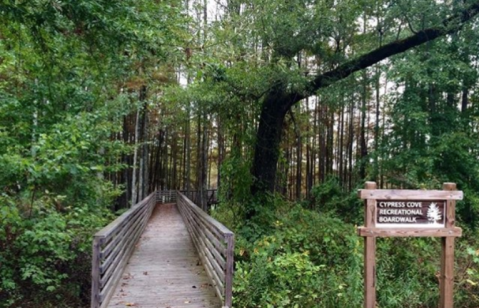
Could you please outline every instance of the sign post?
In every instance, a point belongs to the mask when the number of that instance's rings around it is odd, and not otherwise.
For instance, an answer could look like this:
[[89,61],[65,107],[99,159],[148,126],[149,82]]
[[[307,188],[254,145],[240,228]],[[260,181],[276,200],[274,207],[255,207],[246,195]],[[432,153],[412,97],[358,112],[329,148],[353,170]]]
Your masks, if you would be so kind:
[[365,219],[364,226],[358,228],[358,234],[364,237],[365,242],[364,249],[364,308],[376,308],[376,263],[375,259],[376,249],[376,238],[381,237],[442,237],[442,242],[440,284],[440,299],[439,308],[453,308],[454,238],[462,235],[462,229],[455,226],[455,202],[463,198],[463,191],[457,191],[455,183],[444,183],[443,190],[391,190],[377,189],[376,182],[366,182],[365,189],[359,190],[359,197],[365,200]]

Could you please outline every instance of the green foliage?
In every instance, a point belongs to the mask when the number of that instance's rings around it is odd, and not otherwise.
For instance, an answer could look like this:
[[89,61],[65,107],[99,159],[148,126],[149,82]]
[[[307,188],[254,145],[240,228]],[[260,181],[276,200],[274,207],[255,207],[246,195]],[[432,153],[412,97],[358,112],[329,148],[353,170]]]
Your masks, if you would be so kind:
[[[470,91],[477,80],[477,71],[471,63],[469,43],[457,35],[448,40],[444,39],[429,43],[401,57],[392,59],[392,69],[388,71],[388,76],[403,90],[390,94],[386,110],[391,117],[385,121],[384,133],[377,155],[381,158],[379,164],[387,178],[388,184],[394,187],[440,189],[443,182],[456,182],[459,190],[465,191],[465,201],[458,203],[458,219],[473,228],[477,227],[479,212],[477,200],[479,165],[476,155],[478,150],[477,133],[472,115],[476,113],[474,96],[464,97],[464,90]],[[469,33],[470,29],[466,28],[464,32],[473,41],[478,39]]]
[[324,182],[315,186],[311,190],[310,207],[315,210],[321,213],[329,213],[342,218],[343,221],[356,224],[360,224],[362,221],[362,210],[363,212],[362,202],[357,196],[354,189],[351,193],[345,192],[341,186],[338,179],[333,176],[329,176]]
[[0,9],[0,188],[0,306],[55,307],[80,307],[89,302],[91,235],[113,217],[108,210],[121,189],[108,181],[109,175],[124,168],[119,158],[131,151],[118,136],[122,130],[123,118],[136,108],[134,95],[129,93],[128,86],[140,63],[147,63],[151,54],[156,56],[152,67],[157,68],[165,57],[179,57],[175,49],[169,47],[184,29],[182,8],[165,1],[106,1],[102,0],[54,1],[33,0],[29,1],[2,1]]
[[439,268],[439,251],[440,245],[438,241],[429,239],[384,238],[378,240],[377,267],[377,284],[378,300],[384,307],[434,307],[437,303],[439,294],[438,285],[436,274]]
[[234,156],[225,161],[221,166],[220,172],[225,181],[225,185],[221,187],[219,192],[221,200],[236,202],[243,204],[249,201],[251,197],[250,192],[250,188],[252,181],[250,172],[251,162],[240,157]]
[[335,208],[340,202],[341,194],[342,196],[342,191],[341,187],[337,178],[333,177],[329,177],[322,183],[312,188],[311,192],[312,198],[311,198],[314,203],[316,207],[326,207],[330,210]]
[[[340,307],[355,308],[363,306],[363,239],[356,235],[355,226],[345,222],[343,217],[334,212],[320,213],[284,203],[276,203],[275,209],[259,215],[264,218],[265,226],[256,226],[260,221],[235,223],[230,208],[221,207],[215,211],[214,216],[227,221],[229,226],[236,229],[234,300],[235,307]],[[380,238],[377,240],[376,265],[378,307],[404,307],[413,308],[438,307],[441,240],[433,238]],[[479,259],[478,232],[464,227],[464,236],[458,240],[456,246],[455,305],[464,308],[474,308],[479,304],[479,274],[477,270]]]
[[253,243],[247,241],[241,237],[237,242],[237,266],[235,280],[235,307],[348,307],[361,305],[361,295],[362,289],[360,268],[361,260],[360,240],[354,233],[353,227],[345,225],[338,220],[327,216],[323,216],[297,206],[288,209],[288,213],[281,213],[278,217],[268,235],[263,235]]
[[470,303],[479,303],[479,244],[477,241],[478,231],[473,234],[465,234],[468,238],[474,240],[464,241],[460,241],[457,245],[456,254],[458,267],[456,271],[456,275],[460,292],[456,296],[459,302]]
[[[239,300],[237,305],[247,307],[312,307],[319,295],[317,291],[311,288],[312,285],[316,285],[320,282],[319,275],[321,268],[313,265],[305,254],[282,254],[273,260],[269,260],[264,258],[256,258],[254,264],[240,263],[237,265],[236,280],[237,286],[234,291],[240,295],[244,292],[251,295],[250,299],[244,296],[244,300]],[[259,272],[252,273],[251,269],[263,269]],[[254,288],[253,285],[263,286],[259,288]]]
[[0,230],[0,261],[2,265],[0,269],[0,296],[2,303],[6,307],[19,301],[35,304],[54,302],[58,299],[67,301],[71,301],[72,306],[81,305],[82,289],[89,285],[89,276],[84,267],[89,268],[91,243],[91,234],[106,224],[111,217],[105,209],[77,205],[74,209],[64,200],[58,196],[55,201],[62,200],[65,204],[62,213],[57,210],[58,204],[54,205],[50,198],[44,197],[33,204],[27,211],[21,212],[16,204],[26,202],[28,200],[16,200],[3,196],[0,200],[7,207],[2,205],[0,219],[2,226]]

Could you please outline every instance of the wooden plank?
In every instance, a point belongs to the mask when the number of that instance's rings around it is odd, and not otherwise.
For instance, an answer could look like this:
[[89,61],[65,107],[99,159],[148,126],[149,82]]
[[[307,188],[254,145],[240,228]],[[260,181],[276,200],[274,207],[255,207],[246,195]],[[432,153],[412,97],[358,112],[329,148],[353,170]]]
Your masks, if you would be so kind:
[[219,238],[209,231],[211,230],[205,226],[201,226],[203,232],[208,240],[214,247],[213,249],[215,249],[219,251],[220,253],[224,255],[226,250],[224,241],[223,243],[222,243],[220,238],[221,238],[225,239],[224,238],[223,234],[221,237]]
[[[364,298],[365,296],[364,305],[365,308],[376,308],[376,265],[375,261],[376,247],[376,237],[365,237],[364,240],[365,241],[364,248]],[[375,213],[376,199],[369,199],[365,201],[365,228],[371,228],[375,227]],[[372,182],[367,182],[365,186],[369,190],[374,190],[376,187],[376,183]]]
[[[98,256],[91,261],[96,263],[92,265],[92,307],[104,307],[112,294],[112,290],[115,286],[118,278],[121,274],[134,246],[142,232],[151,213],[152,207],[156,201],[154,192],[146,198],[133,207],[107,226],[95,234],[94,238],[98,245]],[[106,245],[106,249],[108,253],[103,252],[102,249]],[[94,273],[95,267],[98,274]],[[95,255],[95,246],[93,252]]]
[[205,243],[207,248],[211,253],[215,259],[218,264],[220,265],[222,270],[225,270],[226,266],[226,259],[224,255],[218,251],[210,241],[207,237]]
[[[181,207],[185,208],[183,215],[186,215],[190,224],[196,228],[200,228],[208,237],[212,242],[217,250],[223,255],[225,254],[225,244],[222,243],[220,239],[222,238],[224,239],[225,234],[234,234],[224,226],[223,230],[227,230],[229,231],[224,233],[214,226],[213,226],[208,223],[214,218],[207,216],[211,219],[206,220],[202,218],[205,213],[195,205],[193,204],[202,214],[200,215],[195,211],[193,207],[189,207],[192,205],[191,201],[184,199],[178,202],[181,202]],[[219,222],[216,223],[220,224]]]
[[182,194],[178,193],[177,201],[179,209],[190,233],[190,235],[199,253],[200,258],[205,266],[206,272],[213,281],[217,294],[224,302],[226,307],[231,307],[232,301],[233,260],[234,240],[234,236],[232,232],[208,215],[195,205]]
[[454,247],[455,237],[446,237],[442,239],[441,247],[442,245],[441,256],[441,263],[440,286],[440,299],[439,308],[453,308],[453,297],[454,275]]
[[215,262],[215,260],[212,256],[209,250],[206,249],[205,252],[206,264],[208,268],[213,276],[214,277],[212,277],[217,285],[220,286],[221,294],[223,294],[224,284],[224,273]]
[[[216,227],[215,225],[211,225],[209,221],[204,219],[204,217],[196,215],[200,220],[201,225],[209,230],[211,234],[212,234],[217,238],[223,238],[224,234],[224,232],[223,232]],[[212,217],[208,215],[209,218],[213,219]],[[205,213],[200,209],[205,215],[207,213]],[[195,213],[197,212],[195,211],[194,211]]]
[[458,227],[450,228],[431,229],[407,228],[396,229],[384,228],[376,228],[358,227],[358,235],[365,237],[458,237],[462,236],[462,229]]
[[110,266],[119,254],[123,251],[126,244],[132,242],[127,240],[133,235],[137,235],[133,238],[138,239],[139,234],[135,231],[142,229],[142,225],[144,218],[148,213],[146,207],[144,211],[139,211],[132,215],[136,216],[128,221],[115,236],[115,238],[102,250],[101,254],[101,258],[104,260],[101,267],[101,274],[104,274],[106,270],[110,268]]
[[226,252],[226,263],[227,261],[225,272],[225,292],[224,305],[227,307],[232,307],[232,292],[233,288],[234,254],[234,234],[226,234],[227,251]]
[[158,191],[156,197],[157,202],[160,203],[172,203],[176,201],[176,191],[172,190],[164,190],[162,191]]
[[[454,303],[453,300],[454,274],[454,245],[455,241],[454,237],[446,237],[441,239],[441,262],[440,285],[440,293],[439,308],[453,308]],[[455,200],[448,200],[447,204],[446,223],[446,228],[454,228],[455,222]],[[452,183],[444,183],[443,190],[452,191],[456,190],[456,184]]]
[[122,224],[132,213],[133,212],[138,211],[143,206],[147,205],[151,198],[154,198],[155,194],[154,192],[147,197],[139,203],[121,215],[111,223],[96,233],[95,235],[99,237],[107,238],[113,233],[117,230],[118,225]]
[[217,308],[222,307],[220,299],[215,293],[214,288],[206,274],[206,270],[199,261],[199,256],[191,252],[195,250],[187,228],[180,215],[176,206],[172,204],[162,204],[157,207],[136,248],[115,291],[108,307],[124,307],[128,304],[138,307],[202,307]]
[[[227,233],[232,233],[231,231],[222,224],[214,219],[202,210],[191,201],[185,198],[185,202],[190,206],[197,216],[201,217],[203,219],[213,226],[220,232],[224,234]],[[182,195],[181,192],[180,195]]]
[[[194,235],[193,242],[197,243],[202,245],[201,251],[205,254],[207,250],[211,257],[215,256],[214,261],[220,265],[223,270],[225,266],[225,262],[222,257],[222,253],[224,254],[225,247],[220,242],[214,235],[210,233],[208,229],[204,227],[204,225],[199,224],[199,220],[197,220],[192,212],[187,210],[183,217],[189,222],[187,223],[192,224],[192,230],[189,232]],[[199,243],[199,237],[201,237],[201,242]],[[219,252],[217,247],[221,247]],[[198,251],[201,249],[197,247]]]
[[374,189],[362,189],[358,192],[360,199],[373,199],[396,200],[394,199],[409,200],[463,200],[463,192],[461,191],[428,190],[396,190]]
[[118,251],[110,256],[112,258],[108,262],[108,266],[106,271],[103,270],[103,264],[101,267],[101,272],[105,272],[101,279],[101,287],[103,288],[113,274],[115,272],[119,269],[121,269],[121,264],[124,264],[126,260],[130,257],[130,253],[133,247],[139,238],[143,231],[142,225],[138,224],[134,225],[129,236],[125,236],[122,245],[118,245]]
[[[103,262],[102,265],[102,275],[105,269],[109,268],[112,261],[120,252],[124,250],[124,246],[132,242],[129,240],[133,237],[137,240],[144,227],[145,223],[145,217],[148,218],[148,211],[146,207],[145,210],[136,212],[131,216],[135,216],[126,223],[122,228],[120,232],[115,235],[115,239],[110,242],[107,247],[103,249],[101,254]],[[110,245],[115,244],[114,247]],[[137,232],[140,231],[140,234]]]
[[210,252],[207,248],[204,242],[206,238],[202,234],[202,229],[196,229],[196,231],[199,235],[198,240],[198,247],[197,247],[199,255],[201,258],[202,262],[205,267],[207,273],[210,278],[214,283],[213,283],[218,293],[217,296],[223,296],[223,291],[224,285],[217,272],[213,264],[213,260]]
[[140,225],[138,225],[138,228],[133,236],[129,237],[128,241],[125,245],[123,255],[118,259],[119,263],[114,268],[116,269],[111,273],[111,277],[105,280],[106,276],[101,278],[100,285],[104,288],[100,294],[101,301],[107,303],[112,295],[118,283],[118,281],[123,272],[125,265],[128,261],[138,240],[139,237],[142,233],[144,228]]
[[91,308],[98,308],[100,305],[99,297],[100,291],[100,268],[99,270],[100,264],[100,242],[98,237],[94,237],[92,248],[92,277],[91,300]]
[[222,265],[222,259],[217,259],[214,255],[215,250],[211,250],[209,249],[207,241],[204,241],[208,259],[209,259],[215,270],[215,271],[221,279],[223,282],[224,278],[224,265]]
[[184,221],[195,246],[198,252],[200,251],[201,247],[199,246],[200,244],[200,230],[194,227],[194,219],[192,213],[190,212],[185,204],[184,199],[180,199],[178,203],[177,202],[178,205]]

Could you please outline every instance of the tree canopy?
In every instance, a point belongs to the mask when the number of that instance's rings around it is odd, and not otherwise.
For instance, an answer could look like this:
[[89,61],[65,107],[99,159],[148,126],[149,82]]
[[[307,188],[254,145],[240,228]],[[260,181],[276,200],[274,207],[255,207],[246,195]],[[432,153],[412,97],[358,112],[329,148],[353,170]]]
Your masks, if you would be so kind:
[[[193,190],[204,196],[206,188],[219,188],[221,204],[217,213],[236,227],[240,237],[238,307],[297,305],[304,307],[319,303],[318,295],[308,287],[320,283],[333,294],[348,284],[350,298],[358,288],[358,254],[347,254],[341,247],[355,252],[359,246],[356,236],[341,236],[362,218],[355,192],[366,181],[376,181],[380,188],[439,188],[443,182],[456,182],[466,198],[458,204],[458,221],[474,236],[479,222],[478,22],[479,4],[477,0],[434,1],[430,0],[301,0],[281,1],[261,0],[111,1],[7,0],[0,3],[0,245],[0,298],[9,306],[48,304],[61,307],[71,297],[78,308],[89,301],[83,289],[88,288],[88,274],[90,235],[118,214],[156,189]],[[429,267],[409,281],[407,262],[400,263],[401,271],[385,261],[387,290],[395,289],[388,276],[403,275],[408,282],[433,285]],[[474,297],[470,305],[477,305],[477,286],[467,282],[479,283],[477,269],[464,265],[461,295]],[[475,242],[468,236],[460,264],[478,264]],[[413,257],[393,243],[385,243],[380,253],[411,261]],[[435,251],[422,242],[407,246],[427,259]],[[384,307],[404,307],[404,301],[385,296],[379,300]],[[324,252],[331,250],[345,258],[351,266],[338,262]],[[320,304],[329,305],[348,302],[348,298],[328,298]],[[414,298],[415,303],[434,305],[434,298]],[[334,270],[329,280],[326,265]],[[274,269],[284,268],[285,276]]]

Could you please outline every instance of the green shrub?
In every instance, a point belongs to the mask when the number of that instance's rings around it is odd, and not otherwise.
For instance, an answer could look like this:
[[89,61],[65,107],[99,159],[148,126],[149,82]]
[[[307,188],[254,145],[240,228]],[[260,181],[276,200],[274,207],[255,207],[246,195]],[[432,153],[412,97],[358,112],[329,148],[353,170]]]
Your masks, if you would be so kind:
[[353,228],[344,224],[340,220],[306,210],[297,206],[289,210],[289,214],[275,221],[273,231],[268,235],[263,236],[252,244],[241,238],[237,242],[237,259],[235,279],[235,307],[346,307],[351,304],[360,304],[362,296],[361,271],[361,244]]
[[455,276],[456,280],[455,298],[456,306],[461,307],[479,307],[479,230],[472,231],[465,228],[462,240],[457,241],[455,250],[456,262]]
[[64,200],[63,210],[58,210],[48,197],[44,196],[30,206],[21,206],[26,200],[2,196],[0,200],[1,205],[0,212],[0,266],[0,307],[84,307],[89,300],[91,261],[91,239],[94,232],[106,224],[112,218],[105,209],[95,209],[87,205],[71,206]]
[[[247,223],[235,224],[243,229],[237,233],[235,256],[236,262],[234,289],[234,307],[242,308],[257,307],[281,307],[358,308],[363,306],[363,239],[356,235],[356,227],[341,220],[333,213],[320,213],[297,206],[288,206],[284,205],[279,207],[275,213],[269,212],[269,230],[263,226],[261,231],[256,232],[256,237],[250,236],[260,220],[256,218],[252,227],[247,228],[248,232],[244,231]],[[376,255],[377,299],[377,307],[388,308],[402,307],[417,308],[437,307],[439,298],[439,281],[441,240],[434,238],[378,238]],[[455,306],[463,308],[479,308],[479,232],[465,228],[463,237],[456,242]],[[224,213],[225,209],[220,207],[217,214],[221,217],[232,217]]]
[[329,213],[334,217],[339,217],[342,221],[354,224],[358,224],[362,223],[363,215],[363,206],[362,208],[363,201],[357,197],[356,189],[353,189],[351,193],[346,193],[341,186],[338,178],[334,176],[329,176],[326,181],[311,188],[311,199],[309,202],[310,208],[320,213]]

